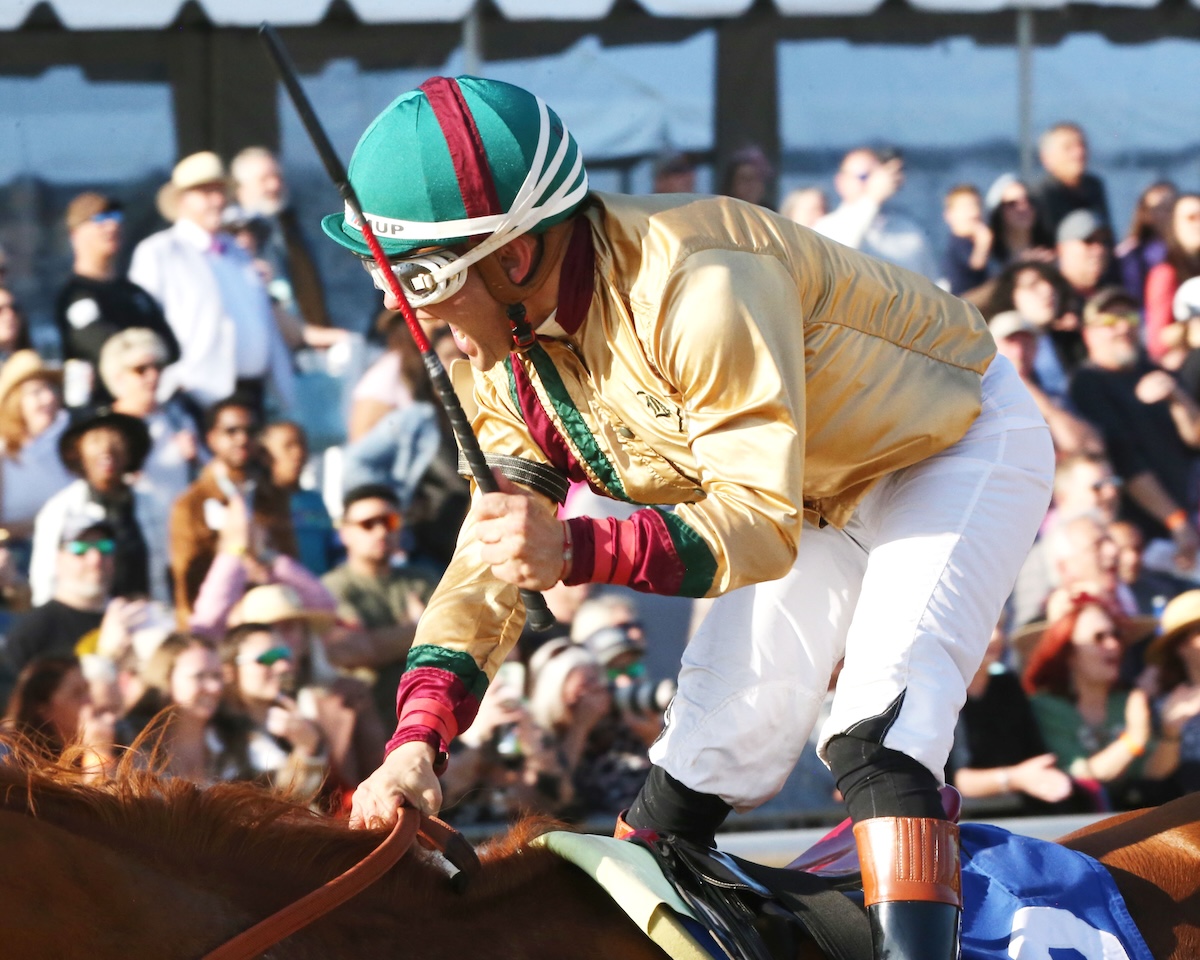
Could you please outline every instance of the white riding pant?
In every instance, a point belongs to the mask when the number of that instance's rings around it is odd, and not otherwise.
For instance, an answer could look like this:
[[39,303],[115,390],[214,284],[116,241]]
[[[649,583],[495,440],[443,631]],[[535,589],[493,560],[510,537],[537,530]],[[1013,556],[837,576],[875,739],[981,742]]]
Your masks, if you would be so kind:
[[690,789],[719,796],[739,811],[751,809],[778,793],[810,736],[836,663],[845,657],[829,716],[820,733],[820,756],[830,738],[884,712],[903,693],[899,714],[884,735],[883,745],[916,759],[941,780],[967,685],[974,674],[1049,503],[1055,458],[1047,426],[1010,362],[997,356],[983,377],[981,414],[962,439],[937,455],[883,477],[867,494],[844,530],[805,524],[794,566],[784,578],[735,590],[717,600],[683,653],[679,683],[664,733],[651,749],[650,758]]

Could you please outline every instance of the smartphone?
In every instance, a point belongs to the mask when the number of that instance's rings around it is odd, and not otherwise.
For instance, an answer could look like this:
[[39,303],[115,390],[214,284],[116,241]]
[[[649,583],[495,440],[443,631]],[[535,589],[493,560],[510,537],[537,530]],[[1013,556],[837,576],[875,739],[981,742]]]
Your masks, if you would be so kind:
[[526,666],[518,661],[509,660],[502,663],[498,669],[492,684],[502,687],[504,692],[501,698],[505,703],[516,705],[526,696]]

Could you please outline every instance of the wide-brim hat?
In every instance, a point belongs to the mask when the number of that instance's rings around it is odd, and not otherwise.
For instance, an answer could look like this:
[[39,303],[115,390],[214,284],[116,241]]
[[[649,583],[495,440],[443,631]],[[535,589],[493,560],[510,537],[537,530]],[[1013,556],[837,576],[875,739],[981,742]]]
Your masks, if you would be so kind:
[[1193,589],[1180,594],[1173,598],[1163,610],[1160,619],[1160,633],[1147,647],[1145,657],[1147,663],[1161,665],[1172,648],[1181,638],[1193,628],[1200,626],[1200,589]]
[[49,367],[38,353],[31,349],[23,349],[13,353],[0,369],[0,403],[4,402],[11,392],[27,381],[36,378],[44,378],[62,384],[62,369]]
[[59,456],[66,468],[77,476],[82,476],[82,468],[78,452],[79,441],[87,433],[95,429],[110,428],[118,430],[125,438],[129,460],[126,466],[126,472],[135,473],[141,469],[152,445],[152,440],[147,425],[140,418],[116,412],[110,407],[86,408],[73,413],[71,421],[59,440]]
[[229,617],[229,626],[247,624],[274,624],[289,621],[300,620],[310,624],[318,630],[330,627],[336,621],[333,611],[306,608],[296,590],[287,584],[268,584],[250,589],[234,608]]
[[[466,76],[457,78],[436,77],[395,99],[366,129],[355,149],[347,172],[367,219],[387,256],[401,255],[422,247],[458,245],[471,237],[492,235],[503,224],[506,235],[542,231],[572,215],[587,194],[588,182],[579,148],[560,118],[532,93],[501,81]],[[322,226],[327,236],[361,256],[371,256],[361,230],[349,210],[324,217]]]
[[[1055,621],[1051,619],[1043,619],[1031,622],[1012,631],[1009,636],[1009,645],[1015,655],[1017,662],[1023,666],[1029,662],[1029,657],[1040,642],[1046,631]],[[1128,647],[1150,636],[1157,629],[1158,621],[1153,615],[1139,615],[1121,618],[1119,628],[1122,645]]]
[[202,151],[183,158],[174,166],[170,180],[161,187],[156,196],[156,206],[164,219],[173,223],[178,217],[178,206],[180,194],[187,190],[210,184],[221,184],[228,189],[231,183],[223,162],[217,154],[211,151]]

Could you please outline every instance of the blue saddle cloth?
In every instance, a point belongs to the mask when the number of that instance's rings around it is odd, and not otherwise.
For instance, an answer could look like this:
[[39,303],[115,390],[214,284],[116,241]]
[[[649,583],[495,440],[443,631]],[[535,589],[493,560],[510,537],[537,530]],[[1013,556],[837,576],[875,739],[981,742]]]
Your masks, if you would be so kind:
[[1057,844],[1021,836],[993,826],[969,823],[961,825],[962,881],[964,904],[962,950],[963,960],[1153,960],[1110,874],[1097,860]]

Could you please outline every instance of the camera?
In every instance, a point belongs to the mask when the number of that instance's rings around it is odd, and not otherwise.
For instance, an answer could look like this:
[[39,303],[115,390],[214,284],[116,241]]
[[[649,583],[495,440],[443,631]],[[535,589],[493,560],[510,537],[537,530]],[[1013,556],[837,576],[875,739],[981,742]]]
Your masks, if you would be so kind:
[[645,680],[637,680],[631,683],[611,683],[610,688],[614,707],[621,713],[642,716],[650,716],[663,713],[674,696],[677,688],[676,681],[669,679],[659,681]]

